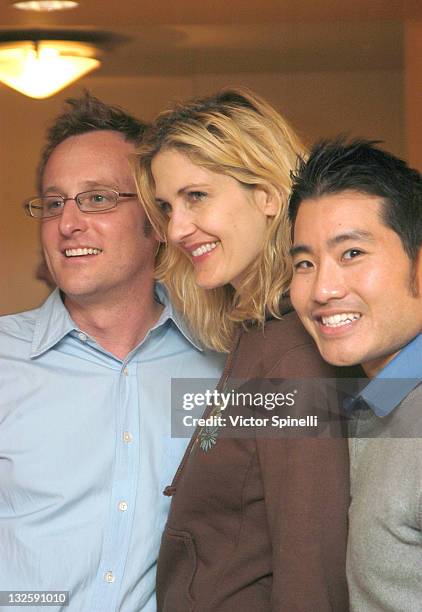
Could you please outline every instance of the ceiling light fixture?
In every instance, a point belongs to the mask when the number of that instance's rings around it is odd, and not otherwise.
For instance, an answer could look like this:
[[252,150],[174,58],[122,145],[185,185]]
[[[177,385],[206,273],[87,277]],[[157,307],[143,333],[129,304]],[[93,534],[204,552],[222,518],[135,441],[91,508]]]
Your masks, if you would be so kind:
[[100,61],[92,56],[96,51],[86,43],[63,41],[26,41],[12,44],[8,43],[0,45],[0,81],[12,88],[27,96],[38,99],[46,98],[61,90],[71,83],[100,66]]
[[83,76],[99,67],[100,63],[99,57],[105,49],[112,50],[116,44],[126,40],[125,36],[103,31],[71,30],[55,30],[46,28],[37,30],[0,30],[0,81],[23,94],[33,98],[42,99],[52,95]]
[[49,12],[56,11],[67,10],[78,7],[79,2],[74,0],[18,0],[13,3],[14,8],[21,10],[33,11],[40,12]]

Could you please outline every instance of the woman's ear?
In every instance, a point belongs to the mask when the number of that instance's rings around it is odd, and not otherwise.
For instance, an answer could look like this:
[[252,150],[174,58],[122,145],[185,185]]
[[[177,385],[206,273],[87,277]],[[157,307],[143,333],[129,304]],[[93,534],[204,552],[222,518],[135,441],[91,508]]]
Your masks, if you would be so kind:
[[256,203],[259,208],[265,215],[269,217],[273,217],[277,215],[279,208],[280,204],[278,199],[273,191],[263,186],[255,186],[255,199]]

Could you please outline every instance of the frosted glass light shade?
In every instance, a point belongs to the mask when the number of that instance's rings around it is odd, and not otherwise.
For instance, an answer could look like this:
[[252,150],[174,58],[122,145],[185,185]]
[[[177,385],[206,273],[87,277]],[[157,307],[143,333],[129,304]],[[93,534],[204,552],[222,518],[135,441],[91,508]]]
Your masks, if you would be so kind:
[[48,12],[64,10],[67,10],[78,7],[79,2],[74,0],[17,0],[13,2],[13,7],[21,10],[41,12]]
[[19,42],[15,44],[8,43],[0,46],[0,81],[12,88],[27,96],[38,99],[49,97],[89,72],[100,66],[99,60],[92,57],[94,51],[92,47],[83,43],[63,41],[41,41],[35,44],[31,42]]

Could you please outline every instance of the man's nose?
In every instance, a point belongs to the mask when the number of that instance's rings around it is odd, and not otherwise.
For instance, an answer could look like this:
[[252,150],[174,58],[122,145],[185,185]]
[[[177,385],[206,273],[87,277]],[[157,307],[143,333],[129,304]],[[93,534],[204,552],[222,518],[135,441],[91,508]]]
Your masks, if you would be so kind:
[[320,264],[314,279],[313,290],[313,299],[317,302],[323,304],[329,302],[329,301],[343,298],[347,292],[344,272],[336,262],[331,261],[327,261]]
[[173,207],[171,216],[169,220],[167,231],[169,240],[177,245],[185,240],[196,231],[196,227],[194,220],[193,213],[183,205],[177,205]]
[[59,218],[59,230],[63,236],[69,236],[78,231],[82,231],[86,228],[87,220],[87,215],[79,210],[75,200],[72,198],[67,198],[65,202],[62,213]]

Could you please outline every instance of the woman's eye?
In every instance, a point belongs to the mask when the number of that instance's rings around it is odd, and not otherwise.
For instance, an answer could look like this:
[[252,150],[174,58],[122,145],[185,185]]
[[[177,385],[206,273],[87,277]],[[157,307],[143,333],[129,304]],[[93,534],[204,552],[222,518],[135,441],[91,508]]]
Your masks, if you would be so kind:
[[168,216],[171,212],[171,207],[169,203],[165,202],[157,202],[158,207],[162,213]]
[[195,202],[201,201],[208,195],[204,192],[200,191],[191,191],[187,193],[188,199]]
[[352,248],[343,253],[343,259],[350,260],[355,258],[363,254],[363,250],[362,252],[361,250],[356,248]]

